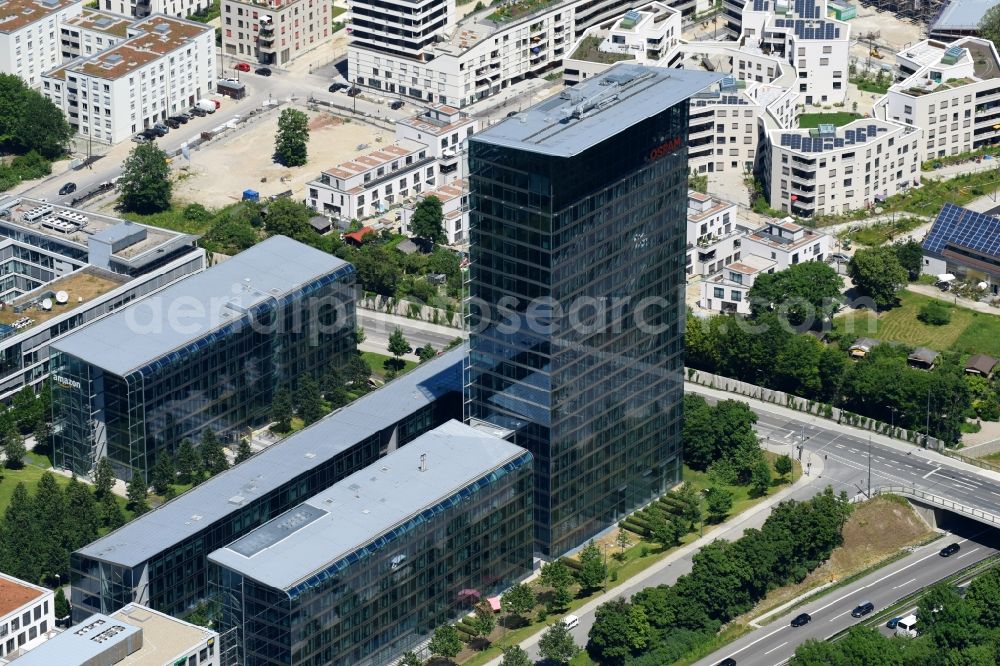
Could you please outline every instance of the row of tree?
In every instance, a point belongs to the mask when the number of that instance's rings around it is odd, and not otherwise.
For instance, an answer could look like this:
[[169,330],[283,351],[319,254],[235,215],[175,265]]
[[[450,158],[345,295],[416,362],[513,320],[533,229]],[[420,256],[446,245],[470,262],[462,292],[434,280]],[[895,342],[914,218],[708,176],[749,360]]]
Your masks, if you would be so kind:
[[[331,362],[319,381],[307,375],[300,380],[298,388],[293,391],[283,387],[276,393],[272,408],[272,417],[276,424],[274,429],[279,432],[289,432],[292,418],[297,415],[307,425],[317,421],[331,411],[342,407],[370,390],[369,382],[371,370],[360,354],[351,354],[345,367],[341,368]],[[358,341],[363,340],[364,333],[360,328],[356,334]]]
[[0,149],[5,153],[23,155],[33,152],[48,160],[63,156],[74,132],[60,110],[39,92],[29,87],[16,75],[0,74]]
[[694,557],[691,572],[679,578],[673,586],[662,585],[645,589],[633,596],[632,601],[618,600],[604,604],[598,609],[587,647],[591,657],[599,663],[611,666],[628,663],[638,666],[658,666],[671,663],[716,633],[722,625],[750,609],[773,588],[802,580],[808,573],[825,560],[842,541],[841,530],[852,508],[845,494],[838,497],[829,488],[805,502],[786,501],[777,505],[760,530],[748,529],[742,538],[732,542],[720,539],[702,548]]
[[917,616],[918,637],[914,638],[885,637],[875,628],[860,626],[853,627],[844,638],[835,642],[809,640],[801,645],[790,662],[791,666],[994,666],[1000,662],[1000,572],[995,568],[972,580],[963,596],[952,584],[940,583],[930,588],[920,601]]

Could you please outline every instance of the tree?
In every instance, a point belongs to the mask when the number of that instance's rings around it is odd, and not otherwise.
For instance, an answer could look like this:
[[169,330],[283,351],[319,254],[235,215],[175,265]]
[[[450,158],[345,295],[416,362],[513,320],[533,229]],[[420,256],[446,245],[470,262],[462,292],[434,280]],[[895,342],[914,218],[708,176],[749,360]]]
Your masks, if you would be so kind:
[[751,472],[750,487],[751,494],[757,497],[761,497],[767,494],[772,482],[772,475],[770,466],[764,458],[753,465]]
[[64,531],[67,550],[71,552],[91,542],[97,538],[101,522],[96,501],[88,486],[75,478],[71,478],[65,490],[65,500],[66,509],[64,519]]
[[402,655],[400,660],[396,666],[423,666],[423,661],[411,651],[407,651]]
[[529,585],[522,583],[518,583],[513,586],[504,593],[501,598],[501,604],[502,608],[506,613],[515,615],[523,620],[526,614],[532,610],[538,601],[532,589]]
[[897,303],[897,293],[907,284],[907,272],[900,263],[892,247],[877,247],[858,250],[851,259],[848,268],[849,275],[860,292],[870,298],[879,309],[890,308]]
[[350,357],[345,373],[346,379],[355,393],[360,394],[366,393],[371,389],[369,384],[371,373],[371,368],[360,355],[356,354]]
[[928,325],[939,326],[947,325],[951,320],[951,313],[948,305],[936,300],[931,300],[921,306],[917,316],[918,320]]
[[12,469],[20,469],[24,464],[24,459],[27,454],[27,450],[24,444],[22,437],[16,433],[9,433],[4,438],[3,452],[5,457],[5,466]]
[[66,515],[65,495],[52,473],[45,470],[39,479],[32,502],[34,519],[39,529],[41,548],[31,555],[39,560],[43,579],[51,580],[67,573],[69,569],[69,549],[64,530]]
[[811,327],[817,322],[832,315],[843,289],[843,280],[830,265],[817,261],[808,261],[790,266],[786,269],[773,273],[759,275],[750,290],[749,295],[752,315],[757,316],[766,311],[774,311],[784,315],[790,325]]
[[528,654],[518,645],[506,646],[502,648],[502,658],[500,666],[534,666],[534,662],[530,658]]
[[573,581],[573,577],[568,567],[558,560],[543,565],[540,576],[542,583],[552,588],[552,593],[548,596],[547,607],[550,612],[562,612],[568,607],[572,597],[569,587]]
[[445,242],[446,237],[442,224],[443,220],[442,203],[437,197],[432,195],[423,198],[418,204],[410,220],[410,227],[412,232],[416,237],[423,238],[435,243]]
[[394,357],[394,365],[397,370],[405,366],[401,359],[402,356],[410,352],[412,349],[398,325],[389,337],[388,350]]
[[428,361],[436,357],[437,352],[433,346],[429,344],[418,348],[417,348],[416,352],[421,363]]
[[322,403],[322,395],[318,384],[313,377],[306,375],[301,381],[296,394],[296,401],[298,404],[298,414],[306,425],[313,423],[321,418],[326,414],[325,409]]
[[978,28],[978,33],[980,37],[992,41],[1000,50],[1000,5],[995,5],[985,12],[980,21]]
[[241,437],[238,447],[235,459],[236,464],[242,463],[253,455],[253,452],[247,439]]
[[209,476],[213,476],[229,468],[229,464],[222,445],[219,441],[214,431],[207,427],[202,430],[201,444],[199,450],[199,454],[202,461],[201,468],[207,472]]
[[458,655],[462,648],[462,642],[458,630],[448,623],[437,627],[429,644],[429,650],[434,655],[446,658],[451,659]]
[[171,207],[172,185],[166,153],[150,142],[137,145],[123,163],[122,173],[116,186],[121,194],[121,204],[126,211],[144,214],[163,212]]
[[29,88],[19,77],[4,73],[0,79],[0,149],[23,155],[35,151],[45,158],[53,159],[65,153],[73,132],[64,115],[53,103],[37,91]]
[[282,388],[275,395],[272,407],[272,419],[276,422],[274,429],[280,432],[286,432],[290,430],[293,413],[293,408],[291,396],[287,389]]
[[56,619],[62,619],[68,617],[71,611],[70,605],[61,586],[56,589],[54,600],[54,612]]
[[95,495],[97,499],[101,499],[110,494],[115,483],[116,479],[115,472],[110,460],[106,457],[101,457],[96,466],[94,477]]
[[706,492],[708,518],[712,522],[722,522],[728,516],[733,504],[733,493],[727,489],[722,487],[716,486],[709,488]]
[[582,589],[588,592],[602,587],[608,575],[607,567],[599,547],[592,539],[580,552],[579,560],[581,566],[576,575]]
[[37,523],[32,499],[23,483],[19,482],[14,489],[0,525],[0,570],[21,579],[31,582],[37,582],[41,579],[43,559],[37,555],[42,552],[43,538],[41,531],[45,528]]
[[128,508],[137,516],[149,511],[148,498],[148,485],[140,472],[135,470],[127,486],[127,490]]
[[120,506],[113,494],[109,493],[102,497],[100,501],[100,509],[102,525],[112,531],[125,524],[125,518]]
[[278,120],[278,129],[275,141],[275,154],[276,160],[285,166],[290,167],[306,165],[307,159],[307,145],[309,138],[308,117],[305,113],[293,108],[286,108],[281,113]]
[[631,604],[620,598],[598,606],[595,616],[595,621],[589,634],[588,650],[598,663],[613,665],[623,664],[627,657],[644,649],[650,642],[652,635],[652,629],[647,619],[645,609],[641,606]]
[[496,617],[492,608],[488,601],[484,600],[477,604],[474,610],[474,615],[472,627],[478,637],[488,639],[489,635],[496,627]]
[[793,463],[791,459],[788,455],[781,455],[776,459],[774,467],[778,475],[783,479],[791,473],[793,468]]
[[308,206],[288,198],[280,198],[268,204],[264,224],[265,231],[270,235],[283,235],[304,242],[309,242],[316,233],[309,224],[309,220],[313,212]]
[[356,252],[353,259],[357,272],[358,279],[361,283],[364,290],[371,291],[384,296],[395,296],[402,269],[397,256],[400,252],[386,248],[383,244],[367,243]]
[[175,480],[175,470],[171,458],[167,452],[163,450],[160,454],[151,472],[150,481],[154,492],[160,495],[165,495],[171,490]]
[[579,648],[576,644],[567,627],[560,621],[550,626],[542,635],[539,642],[539,655],[558,664],[567,664],[579,652]]
[[921,273],[923,262],[923,250],[921,244],[912,240],[908,240],[910,241],[895,243],[892,247],[900,264],[907,272],[909,280],[913,281],[918,279]]
[[178,480],[182,484],[196,483],[196,477],[199,481],[202,472],[201,467],[201,461],[190,439],[184,438],[181,443],[176,456],[175,466],[177,471]]
[[619,547],[620,551],[617,556],[620,559],[624,559],[625,550],[632,544],[631,538],[626,530],[620,527],[617,536],[616,534],[615,543]]

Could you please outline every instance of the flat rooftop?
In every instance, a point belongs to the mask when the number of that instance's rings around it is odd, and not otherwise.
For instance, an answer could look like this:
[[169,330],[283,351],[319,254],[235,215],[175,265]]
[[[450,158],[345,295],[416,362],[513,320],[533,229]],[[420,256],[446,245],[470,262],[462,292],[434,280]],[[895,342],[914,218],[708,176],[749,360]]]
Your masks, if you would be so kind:
[[210,555],[209,560],[275,589],[287,590],[367,545],[429,508],[526,453],[521,447],[453,420],[425,434],[366,468],[349,476],[291,510]]
[[979,24],[985,13],[992,7],[997,4],[996,0],[951,0],[930,28],[930,32],[941,31],[978,31]]
[[874,118],[862,118],[842,126],[833,128],[831,132],[824,132],[820,129],[783,129],[770,131],[772,145],[777,145],[786,150],[804,155],[842,150],[854,150],[885,135],[901,133],[909,134],[917,129]]
[[123,39],[127,36],[127,29],[136,19],[128,18],[87,8],[84,8],[81,14],[64,22],[63,27],[74,27],[90,31],[99,32]]
[[65,68],[72,72],[99,78],[113,80],[123,77],[160,58],[187,45],[193,39],[206,32],[214,30],[211,26],[183,19],[161,15],[154,15],[131,25],[132,32],[139,31],[143,32],[113,47]]
[[403,159],[401,166],[405,166],[405,156],[418,154],[422,150],[426,150],[429,146],[420,142],[408,139],[402,139],[391,144],[374,150],[325,170],[323,172],[338,178],[347,178],[367,172]]
[[306,428],[272,445],[244,462],[209,479],[174,499],[77,551],[87,557],[128,567],[135,567],[183,540],[194,535],[266,494],[323,463],[449,393],[462,391],[462,363],[467,350],[463,345],[420,365],[377,390],[364,396]]
[[0,573],[0,619],[43,595],[44,590],[39,587]]
[[56,12],[77,3],[82,0],[0,0],[0,34],[11,34]]
[[470,141],[507,147],[559,157],[574,156],[660,112],[686,100],[721,78],[718,74],[694,71],[641,66],[630,63],[619,63],[606,71],[529,108],[471,137]]
[[420,114],[398,120],[397,124],[411,127],[434,136],[438,136],[449,133],[458,128],[474,123],[473,119],[462,115],[459,110],[446,105],[435,104],[430,106],[428,110]]
[[281,297],[322,276],[340,271],[346,274],[354,271],[351,265],[336,257],[283,236],[274,236],[243,252],[202,272],[195,274],[72,333],[53,344],[52,348],[72,355],[113,374],[122,376],[202,338],[211,332],[245,316],[247,311],[265,300]]
[[[131,279],[127,276],[108,272],[88,266],[24,294],[0,309],[0,324],[12,325],[14,322],[28,318],[32,320],[20,328],[21,331],[65,314],[127,283]],[[68,300],[62,304],[54,296],[60,292],[66,292]],[[49,300],[49,309],[44,308],[44,300]],[[28,305],[18,313],[19,306]]]
[[114,666],[161,666],[172,663],[209,639],[217,636],[216,632],[172,617],[137,604],[130,604],[113,613],[110,617],[135,627],[141,628],[143,632],[143,642],[142,649],[133,653],[121,661],[117,662]]

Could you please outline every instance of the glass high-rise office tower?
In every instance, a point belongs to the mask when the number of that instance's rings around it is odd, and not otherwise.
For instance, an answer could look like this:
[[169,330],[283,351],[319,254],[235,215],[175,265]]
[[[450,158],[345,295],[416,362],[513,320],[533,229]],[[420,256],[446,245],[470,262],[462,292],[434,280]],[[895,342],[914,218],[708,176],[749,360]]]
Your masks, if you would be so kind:
[[707,73],[619,64],[602,74],[510,118],[469,139],[469,169],[471,188],[470,260],[470,352],[466,380],[466,416],[516,431],[515,441],[535,456],[535,547],[542,555],[560,555],[652,498],[680,479],[687,168],[688,98],[719,78]]

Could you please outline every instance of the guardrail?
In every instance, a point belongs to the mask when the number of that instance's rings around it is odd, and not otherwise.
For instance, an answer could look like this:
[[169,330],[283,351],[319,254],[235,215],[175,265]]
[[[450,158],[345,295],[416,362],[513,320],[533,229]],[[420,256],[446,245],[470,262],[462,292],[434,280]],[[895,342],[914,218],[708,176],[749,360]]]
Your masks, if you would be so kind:
[[893,494],[912,498],[959,513],[993,524],[1000,525],[1000,516],[986,511],[958,503],[940,496],[910,487],[902,486],[883,486],[873,489],[872,495]]
[[946,449],[941,449],[939,452],[947,456],[989,471],[1000,472],[1000,466],[997,465],[984,460],[964,455],[958,452]]

